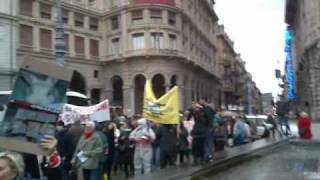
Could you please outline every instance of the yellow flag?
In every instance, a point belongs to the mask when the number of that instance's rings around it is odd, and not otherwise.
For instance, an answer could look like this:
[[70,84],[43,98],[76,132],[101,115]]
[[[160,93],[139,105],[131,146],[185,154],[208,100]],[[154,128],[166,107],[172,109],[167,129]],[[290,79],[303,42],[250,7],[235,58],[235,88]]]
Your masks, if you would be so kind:
[[155,96],[154,95],[150,80],[147,80],[145,85],[144,100],[143,115],[146,119],[162,124],[179,124],[180,119],[179,112],[180,108],[179,107],[179,96],[178,87],[176,86],[174,87],[168,92],[157,100]]

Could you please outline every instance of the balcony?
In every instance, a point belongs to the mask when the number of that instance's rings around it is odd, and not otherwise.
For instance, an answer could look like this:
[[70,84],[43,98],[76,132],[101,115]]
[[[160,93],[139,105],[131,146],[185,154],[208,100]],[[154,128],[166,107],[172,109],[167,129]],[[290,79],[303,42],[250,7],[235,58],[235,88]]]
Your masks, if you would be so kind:
[[140,50],[133,50],[127,51],[127,56],[179,56],[182,54],[177,51],[179,50],[165,49],[142,49]]
[[232,80],[228,79],[225,79],[221,82],[223,82],[223,90],[226,92],[234,92],[235,90],[235,84]]
[[171,6],[176,7],[176,4],[174,0],[131,0],[131,3],[134,4],[160,4],[167,5]]

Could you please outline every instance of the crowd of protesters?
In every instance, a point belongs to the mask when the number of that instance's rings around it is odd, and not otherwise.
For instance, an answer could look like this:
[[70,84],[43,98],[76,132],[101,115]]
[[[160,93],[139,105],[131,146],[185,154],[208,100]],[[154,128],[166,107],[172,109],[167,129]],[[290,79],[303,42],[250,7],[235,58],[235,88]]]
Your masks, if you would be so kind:
[[[148,120],[138,115],[132,117],[118,116],[113,113],[112,120],[102,123],[88,122],[84,124],[76,123],[72,125],[65,125],[61,120],[57,124],[57,133],[55,138],[56,148],[50,156],[45,158],[39,164],[37,156],[28,154],[23,154],[25,172],[20,172],[19,167],[15,169],[15,176],[19,175],[25,179],[40,179],[40,176],[47,176],[47,180],[74,180],[78,179],[91,180],[100,180],[123,179],[123,176],[128,179],[136,175],[152,173],[154,171],[179,164],[191,163],[194,165],[201,165],[213,161],[214,152],[223,150],[225,146],[238,146],[252,141],[252,133],[254,133],[251,123],[246,120],[244,116],[234,116],[227,118],[220,116],[220,112],[213,109],[204,99],[201,99],[191,105],[193,106],[181,114],[180,124],[176,125],[164,124],[158,124]],[[301,138],[310,139],[312,136],[310,129],[310,120],[304,112],[298,120],[299,131]],[[268,122],[273,123],[275,129],[277,124],[274,117],[269,115]],[[18,158],[15,154],[11,155],[9,153],[7,163],[11,163],[12,158]],[[52,145],[45,144],[45,146],[53,149]],[[232,139],[232,143],[228,143],[228,139]]]

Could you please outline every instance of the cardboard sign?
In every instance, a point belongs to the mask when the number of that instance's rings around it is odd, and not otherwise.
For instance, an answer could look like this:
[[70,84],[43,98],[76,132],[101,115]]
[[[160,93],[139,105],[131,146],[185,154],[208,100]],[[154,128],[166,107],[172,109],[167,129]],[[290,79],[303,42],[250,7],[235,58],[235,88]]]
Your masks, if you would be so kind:
[[85,124],[88,121],[102,122],[110,120],[110,108],[108,100],[105,100],[100,103],[92,106],[76,106],[68,104],[65,105],[63,109],[63,113],[60,115],[60,119],[66,124],[72,124],[76,121],[80,121],[81,124]]
[[50,152],[41,148],[38,143],[47,135],[55,136],[55,125],[59,115],[62,111],[65,99],[65,95],[72,75],[72,71],[68,69],[49,62],[36,61],[28,58],[23,64],[18,72],[13,91],[10,97],[10,102],[3,118],[0,122],[0,147],[10,150],[39,155],[48,155]]

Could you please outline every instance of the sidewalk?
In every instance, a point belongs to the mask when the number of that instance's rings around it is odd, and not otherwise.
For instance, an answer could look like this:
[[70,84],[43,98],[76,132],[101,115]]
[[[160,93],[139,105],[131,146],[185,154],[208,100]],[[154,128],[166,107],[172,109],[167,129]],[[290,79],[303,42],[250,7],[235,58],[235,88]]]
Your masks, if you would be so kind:
[[276,146],[281,145],[288,142],[288,138],[281,139],[279,138],[274,139],[270,137],[269,139],[265,139],[241,146],[233,148],[227,149],[223,152],[215,153],[215,157],[213,162],[202,166],[192,166],[191,163],[179,166],[169,167],[165,169],[157,171],[147,175],[138,175],[132,180],[170,180],[189,179],[194,176],[211,170],[214,166],[218,166],[240,160],[246,157],[251,154],[268,148],[272,148]]

